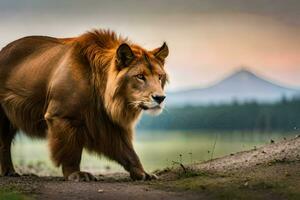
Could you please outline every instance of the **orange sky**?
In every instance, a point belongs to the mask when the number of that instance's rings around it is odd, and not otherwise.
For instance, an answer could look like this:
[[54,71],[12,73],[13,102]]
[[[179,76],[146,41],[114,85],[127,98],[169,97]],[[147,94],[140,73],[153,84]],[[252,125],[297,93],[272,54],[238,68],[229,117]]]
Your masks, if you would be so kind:
[[21,2],[14,0],[0,3],[0,47],[17,38],[27,35],[47,35],[61,37],[75,36],[89,29],[98,27],[112,29],[150,49],[160,45],[166,40],[170,48],[170,55],[167,61],[167,68],[171,76],[170,90],[193,87],[203,87],[212,83],[243,66],[269,79],[286,85],[300,88],[300,2],[293,0],[254,0],[250,1],[244,0],[188,0],[184,1],[176,0],[159,1],[155,0],[147,2],[134,0],[115,1],[95,0],[81,1],[77,0],[69,1],[63,0],[43,1],[25,0]]

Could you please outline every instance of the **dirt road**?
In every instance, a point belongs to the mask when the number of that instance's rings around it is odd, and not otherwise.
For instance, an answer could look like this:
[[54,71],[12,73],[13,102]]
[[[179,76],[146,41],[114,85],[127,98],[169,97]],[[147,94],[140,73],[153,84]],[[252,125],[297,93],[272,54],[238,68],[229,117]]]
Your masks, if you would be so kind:
[[39,177],[33,176],[11,177],[0,177],[0,200],[21,199],[59,199],[63,200],[76,199],[90,200],[99,199],[103,200],[110,199],[120,199],[124,200],[129,199],[141,200],[154,199],[251,199],[300,199],[300,136],[289,140],[285,140],[268,145],[261,148],[239,153],[192,166],[180,166],[174,169],[167,169],[159,172],[160,180],[147,182],[134,182],[130,181],[127,174],[113,174],[99,177],[101,181],[95,182],[69,182],[57,177]]

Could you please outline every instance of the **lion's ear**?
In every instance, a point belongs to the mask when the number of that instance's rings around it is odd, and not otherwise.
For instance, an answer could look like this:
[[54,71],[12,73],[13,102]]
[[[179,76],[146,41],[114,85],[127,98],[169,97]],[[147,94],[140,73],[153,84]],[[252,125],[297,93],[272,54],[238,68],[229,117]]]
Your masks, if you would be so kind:
[[169,50],[167,45],[165,41],[162,46],[159,48],[153,50],[152,52],[155,57],[161,61],[164,62],[169,53]]
[[117,55],[117,62],[119,67],[123,66],[127,67],[134,58],[134,55],[129,45],[125,43],[121,44],[118,48],[116,53]]

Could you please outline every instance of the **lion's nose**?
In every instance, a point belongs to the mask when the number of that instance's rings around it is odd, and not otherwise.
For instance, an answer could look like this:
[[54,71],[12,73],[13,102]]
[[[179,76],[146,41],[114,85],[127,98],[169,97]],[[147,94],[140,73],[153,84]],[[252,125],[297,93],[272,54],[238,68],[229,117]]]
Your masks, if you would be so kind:
[[159,104],[163,102],[166,97],[167,96],[161,95],[152,95],[152,98]]

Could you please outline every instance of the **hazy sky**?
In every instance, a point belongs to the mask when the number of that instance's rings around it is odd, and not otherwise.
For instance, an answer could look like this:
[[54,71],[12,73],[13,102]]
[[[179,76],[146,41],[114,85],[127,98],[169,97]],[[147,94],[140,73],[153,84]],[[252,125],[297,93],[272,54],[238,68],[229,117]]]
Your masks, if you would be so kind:
[[282,83],[286,85],[300,88],[300,0],[164,0],[151,0],[146,1],[136,0],[103,1],[97,0],[17,0],[0,0],[0,48],[11,41],[26,35],[47,35],[59,37],[67,37],[76,36],[92,28],[109,28],[150,49],[160,46],[166,40],[170,49],[170,54],[166,65],[171,77],[170,90],[193,87],[204,87],[237,69],[244,66],[257,73],[276,82]]

